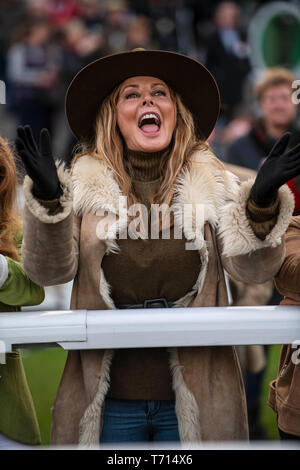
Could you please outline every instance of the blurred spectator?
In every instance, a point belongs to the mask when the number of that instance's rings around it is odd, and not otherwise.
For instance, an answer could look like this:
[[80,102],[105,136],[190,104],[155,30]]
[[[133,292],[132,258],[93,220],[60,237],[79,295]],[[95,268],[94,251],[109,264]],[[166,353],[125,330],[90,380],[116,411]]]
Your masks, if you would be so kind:
[[[276,141],[285,131],[291,131],[291,136],[289,147],[292,147],[298,143],[300,139],[300,131],[296,129],[294,124],[297,110],[297,106],[292,102],[291,95],[293,91],[292,84],[296,77],[292,72],[282,68],[271,68],[265,72],[256,85],[255,90],[255,94],[259,104],[261,112],[261,117],[246,135],[236,140],[228,149],[226,160],[227,162],[257,170],[270,151]],[[296,178],[288,183],[295,196],[295,214],[300,213],[300,178]]]
[[107,3],[105,14],[105,27],[104,32],[106,49],[108,54],[119,52],[126,49],[126,31],[129,21],[130,17],[130,13],[128,8],[127,3],[122,0],[112,0]]
[[135,11],[139,14],[147,17],[151,21],[153,29],[155,41],[159,44],[159,48],[166,50],[171,50],[176,51],[178,48],[176,33],[176,0],[142,0],[144,1],[135,0],[131,2]]
[[216,126],[209,138],[208,141],[212,148],[214,152],[218,157],[219,159],[223,160],[226,158],[227,150],[228,146],[234,141],[243,136],[249,132],[253,124],[253,116],[249,113],[243,112],[245,113],[240,112],[225,126]]
[[198,55],[196,45],[196,41],[194,27],[194,22],[195,18],[194,11],[192,7],[194,2],[190,1],[185,1],[177,0],[177,6],[175,15],[176,23],[177,47],[177,51],[183,54],[198,58]]
[[132,19],[129,23],[127,29],[127,38],[126,49],[130,50],[136,48],[141,47],[147,49],[156,48],[152,41],[152,34],[151,25],[147,18],[142,16],[137,17]]
[[59,155],[69,164],[72,158],[73,149],[77,142],[75,138],[68,128],[65,117],[64,108],[64,100],[67,89],[75,75],[83,67],[89,63],[105,55],[103,36],[100,29],[98,32],[96,29],[89,30],[81,19],[74,19],[67,24],[62,29],[63,36],[61,46],[61,61],[60,84],[61,105],[58,120],[59,124],[56,131],[59,137],[55,136],[54,146],[55,146]]
[[7,77],[10,82],[10,96],[8,104],[15,113],[19,124],[23,125],[30,124],[36,137],[38,137],[41,128],[46,127],[51,130],[51,116],[55,101],[55,90],[58,80],[57,51],[49,42],[51,31],[49,24],[43,20],[39,20],[29,24],[25,25],[19,38],[9,50],[7,58]]
[[46,12],[48,16],[49,21],[55,26],[60,26],[65,24],[73,18],[77,16],[78,12],[78,0],[48,0],[45,2],[39,2],[40,4],[44,3]]
[[240,8],[235,2],[222,2],[216,7],[214,18],[215,30],[209,37],[207,41],[207,45],[206,66],[213,74],[219,86],[223,108],[223,120],[226,124],[231,118],[235,109],[242,99],[242,94],[244,82],[250,70],[249,57],[249,47],[246,41],[245,36],[240,29],[239,25],[240,19]]
[[201,2],[196,0],[192,2],[193,4],[193,8],[195,25],[197,34],[196,38],[198,42],[197,46],[202,47],[204,42],[205,44],[209,34],[213,32],[215,28],[212,22],[212,18],[217,6],[220,2],[219,0],[201,0]]
[[26,0],[26,4],[27,16],[31,21],[40,20],[48,21],[53,27],[58,27],[62,26],[75,17],[79,14],[78,0],[49,0],[45,1],[37,0]]
[[79,11],[79,17],[84,23],[88,30],[93,31],[101,32],[104,25],[104,15],[105,9],[103,0],[80,0]]
[[155,42],[159,43],[159,48],[166,50],[176,51],[185,54],[193,56],[197,56],[194,29],[194,3],[198,3],[193,0],[132,0],[131,5],[137,14],[145,16],[150,20],[152,24]]
[[12,32],[15,27],[21,24],[24,20],[26,15],[26,11],[24,2],[19,0],[2,0],[0,3],[0,79],[6,81],[6,56],[7,50],[11,41]]
[[47,2],[38,0],[25,0],[26,4],[27,16],[27,18],[33,21],[41,20],[48,21],[49,14],[47,6]]
[[253,123],[253,119],[252,115],[248,114],[239,114],[234,117],[224,129],[222,136],[222,141],[221,139],[222,144],[226,146],[249,132],[251,128]]
[[[104,44],[103,36],[101,32],[96,30],[89,30],[81,20],[77,19],[69,23],[64,30],[65,34],[65,41],[63,49],[65,56],[70,53],[73,57],[77,56],[78,62],[83,66],[100,57],[104,54],[103,48]],[[66,60],[63,64],[63,70],[68,67]],[[75,74],[79,69],[76,70],[76,67],[72,67]]]

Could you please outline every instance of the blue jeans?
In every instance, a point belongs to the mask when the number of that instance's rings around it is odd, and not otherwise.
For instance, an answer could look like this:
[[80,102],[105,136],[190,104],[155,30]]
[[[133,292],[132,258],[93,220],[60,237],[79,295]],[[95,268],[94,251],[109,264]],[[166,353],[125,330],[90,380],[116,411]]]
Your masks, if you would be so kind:
[[154,441],[179,441],[178,424],[175,409],[175,403],[173,400],[153,401],[136,400],[114,399],[106,399],[105,401],[102,432],[100,438],[101,443],[141,442]]

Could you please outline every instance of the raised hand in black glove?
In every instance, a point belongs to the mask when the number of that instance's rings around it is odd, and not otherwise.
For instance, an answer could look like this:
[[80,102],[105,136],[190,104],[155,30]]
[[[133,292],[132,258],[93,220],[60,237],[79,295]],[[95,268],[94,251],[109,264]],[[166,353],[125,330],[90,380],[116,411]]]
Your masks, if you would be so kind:
[[259,170],[250,194],[253,201],[259,206],[266,207],[272,204],[276,199],[278,189],[287,182],[300,174],[300,143],[285,153],[290,137],[290,133],[285,133],[275,144],[272,149],[267,158]]
[[24,164],[27,173],[33,181],[33,193],[35,197],[44,200],[52,200],[57,198],[63,193],[59,182],[56,166],[52,154],[50,134],[47,129],[42,129],[40,133],[39,149],[34,139],[30,125],[23,126],[25,127],[19,126],[17,130],[16,148]]

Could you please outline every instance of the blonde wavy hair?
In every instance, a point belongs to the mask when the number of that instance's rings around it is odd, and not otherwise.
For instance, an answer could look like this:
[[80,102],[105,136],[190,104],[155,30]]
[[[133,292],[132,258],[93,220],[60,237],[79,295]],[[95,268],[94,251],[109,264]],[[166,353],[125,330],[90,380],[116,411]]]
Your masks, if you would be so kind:
[[[103,102],[96,120],[95,127],[95,137],[94,142],[87,144],[81,146],[81,151],[75,155],[72,164],[72,169],[77,159],[84,155],[88,154],[102,161],[114,172],[115,178],[123,194],[127,196],[129,205],[139,202],[132,188],[132,180],[124,158],[124,143],[123,138],[117,125],[116,114],[116,109],[120,91],[122,84],[120,84]],[[163,177],[159,191],[153,197],[151,203],[166,204],[170,205],[174,194],[174,183],[179,173],[184,166],[190,165],[191,157],[194,151],[208,148],[208,144],[196,138],[193,116],[183,103],[179,95],[169,88],[171,98],[176,105],[177,113],[176,125],[173,134],[170,151],[163,155],[160,166],[160,170]]]
[[262,100],[266,91],[275,86],[284,85],[290,88],[291,94],[293,90],[292,85],[296,78],[293,72],[287,69],[280,67],[273,67],[268,69],[261,75],[254,88],[254,94],[258,101]]
[[15,235],[20,226],[20,222],[15,210],[15,205],[17,182],[17,178],[16,167],[14,157],[7,141],[0,136],[0,253],[13,259],[14,260],[18,260],[18,255],[14,240]]

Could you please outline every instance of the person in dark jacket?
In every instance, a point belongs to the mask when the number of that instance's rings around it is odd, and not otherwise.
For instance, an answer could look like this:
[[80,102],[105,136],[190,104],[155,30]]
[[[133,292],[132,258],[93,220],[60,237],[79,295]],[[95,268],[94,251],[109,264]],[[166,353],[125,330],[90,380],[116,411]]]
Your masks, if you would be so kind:
[[58,57],[56,48],[50,42],[51,34],[51,28],[48,22],[44,20],[28,21],[20,33],[20,37],[10,48],[7,54],[7,78],[10,89],[8,104],[10,108],[15,115],[19,124],[30,123],[35,136],[38,137],[40,131],[43,127],[52,128],[52,115],[55,104],[55,89],[58,84],[58,76],[59,74],[57,62]]
[[[262,113],[262,118],[257,121],[251,129],[249,133],[235,140],[228,148],[225,160],[229,163],[252,169],[257,171],[261,166],[265,160],[265,156],[271,149],[279,136],[286,131],[291,131],[289,147],[300,141],[300,133],[293,125],[295,118],[297,109],[291,98],[292,86],[295,76],[287,70],[282,68],[273,68],[264,73],[256,85],[255,90],[255,95],[260,105]],[[264,437],[259,420],[261,407],[260,402],[260,394],[264,371],[254,374],[247,374],[247,398],[250,432],[253,438],[259,439]],[[287,183],[294,194],[295,200],[295,213],[300,212],[300,188],[297,192],[296,187],[300,180],[299,176]],[[278,305],[283,298],[274,286],[273,293],[268,303],[270,305]]]
[[[229,163],[249,168],[254,170],[258,170],[267,155],[280,135],[288,130],[291,134],[289,146],[292,147],[300,141],[300,131],[295,127],[294,123],[297,111],[297,106],[293,101],[291,96],[293,91],[292,84],[296,78],[292,72],[282,68],[272,68],[265,72],[255,87],[255,95],[261,110],[262,116],[254,125],[248,134],[239,138],[229,146],[224,160]],[[287,182],[294,195],[295,199],[295,215],[300,213],[300,177]]]
[[249,47],[239,26],[240,7],[235,3],[226,1],[219,4],[216,8],[214,18],[215,30],[208,39],[207,46],[206,66],[211,71],[215,78],[220,89],[223,114],[226,122],[231,119],[234,111],[241,100],[244,81],[250,70],[249,55]]

